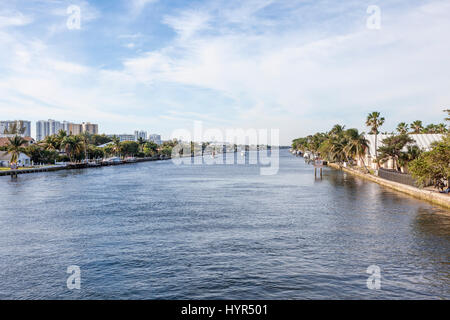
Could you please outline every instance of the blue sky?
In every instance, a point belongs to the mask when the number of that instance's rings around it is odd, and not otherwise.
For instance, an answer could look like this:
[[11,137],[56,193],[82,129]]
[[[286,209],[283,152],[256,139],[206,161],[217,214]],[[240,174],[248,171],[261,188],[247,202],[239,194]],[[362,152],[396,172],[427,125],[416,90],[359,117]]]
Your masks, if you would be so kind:
[[[450,2],[405,0],[377,1],[265,0],[253,1],[174,1],[152,0],[65,1],[11,0],[0,3],[0,118],[7,119],[89,121],[99,124],[101,133],[129,133],[137,129],[161,133],[168,138],[175,129],[192,129],[194,120],[202,120],[204,128],[280,128],[281,143],[286,144],[296,137],[328,129],[337,122],[363,130],[366,113],[378,110],[386,117],[385,131],[393,130],[399,121],[443,122],[443,106],[450,106]],[[373,30],[366,27],[368,5],[378,5],[381,10],[381,29]],[[72,4],[81,8],[81,30],[67,29],[67,9]]]

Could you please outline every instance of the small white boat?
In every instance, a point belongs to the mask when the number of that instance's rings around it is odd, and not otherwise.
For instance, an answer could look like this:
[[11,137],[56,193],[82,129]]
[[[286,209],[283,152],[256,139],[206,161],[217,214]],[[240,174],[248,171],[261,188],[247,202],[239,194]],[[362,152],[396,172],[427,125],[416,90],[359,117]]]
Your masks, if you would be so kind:
[[118,157],[110,157],[112,158],[108,158],[102,161],[102,163],[109,164],[117,164],[122,163],[122,160]]

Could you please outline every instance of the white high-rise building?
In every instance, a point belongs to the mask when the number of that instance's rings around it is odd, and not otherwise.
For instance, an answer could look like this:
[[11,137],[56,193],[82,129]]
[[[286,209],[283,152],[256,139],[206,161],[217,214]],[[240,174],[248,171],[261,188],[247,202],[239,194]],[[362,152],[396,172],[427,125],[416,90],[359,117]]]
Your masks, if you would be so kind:
[[157,134],[150,134],[149,139],[151,141],[159,145],[161,145],[162,144],[161,135]]
[[71,134],[76,135],[85,132],[92,134],[98,134],[98,124],[91,124],[90,122],[79,124],[77,124],[65,121],[60,122],[55,120],[50,119],[48,120],[41,120],[36,122],[36,138],[38,142],[44,139],[48,136],[58,134],[60,130],[65,131],[68,135]]
[[70,134],[70,129],[69,127],[71,123],[66,121],[63,121],[61,124],[61,129],[65,131],[68,134]]
[[49,119],[48,121],[49,123],[49,135],[53,135],[58,133],[62,128],[61,122]]
[[67,132],[64,127],[64,123],[54,120],[51,119],[47,120],[41,120],[36,122],[36,141],[40,141],[44,139],[48,136],[58,134],[59,130],[64,130]]
[[31,123],[30,121],[20,120],[14,120],[12,121],[8,120],[6,121],[0,121],[0,134],[4,135],[6,130],[10,130],[15,124],[18,130],[23,129],[23,133],[19,135],[26,137],[30,137],[31,135]]
[[136,131],[134,132],[135,138],[135,140],[138,141],[139,139],[140,138],[144,138],[142,139],[147,140],[147,132],[145,131]]
[[40,141],[42,140],[49,135],[49,130],[50,132],[49,126],[50,126],[49,122],[44,120],[41,120],[36,122],[36,141]]

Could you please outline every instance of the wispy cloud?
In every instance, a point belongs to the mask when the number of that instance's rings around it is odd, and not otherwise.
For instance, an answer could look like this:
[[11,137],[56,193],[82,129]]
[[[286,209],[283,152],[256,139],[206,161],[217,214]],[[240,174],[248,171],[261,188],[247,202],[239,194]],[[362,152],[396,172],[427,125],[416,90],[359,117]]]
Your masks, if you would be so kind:
[[184,11],[180,14],[176,16],[166,16],[163,21],[165,23],[175,30],[181,39],[185,41],[189,38],[193,36],[198,32],[209,28],[209,23],[211,16],[207,12],[203,11],[187,10],[189,11]]
[[131,7],[131,12],[135,15],[140,14],[147,5],[159,1],[157,0],[128,0],[125,2],[130,3]]
[[[230,21],[220,21],[222,29],[199,33],[211,27],[210,21],[216,21],[218,16],[211,16],[211,9],[193,11],[189,9],[175,16],[166,17],[164,21],[176,31],[179,37],[168,47],[125,62],[126,71],[136,75],[139,80],[160,79],[196,87],[212,89],[218,93],[232,98],[239,107],[238,112],[243,122],[249,121],[249,112],[261,124],[266,126],[277,125],[289,131],[290,136],[298,132],[299,124],[305,128],[314,130],[304,118],[312,113],[328,115],[323,123],[327,126],[338,119],[332,114],[352,114],[350,125],[357,125],[356,116],[361,124],[365,113],[375,108],[394,115],[419,114],[424,106],[438,114],[444,102],[450,100],[450,94],[443,100],[442,95],[449,81],[444,79],[450,70],[450,45],[442,40],[442,34],[436,30],[450,30],[450,24],[446,18],[446,12],[450,12],[448,3],[439,1],[399,12],[384,13],[384,31],[376,32],[365,28],[365,16],[361,15],[361,25],[345,33],[336,33],[332,30],[318,38],[304,41],[308,30],[296,29],[265,31],[262,35],[259,30],[235,31],[234,24],[256,19],[255,15],[264,5],[247,6],[245,17],[230,16]],[[279,123],[274,122],[274,116],[281,118]],[[224,32],[223,27],[227,24],[231,26]],[[262,115],[268,115],[264,121]]]
[[33,20],[31,16],[27,16],[21,13],[21,12],[10,10],[4,10],[0,11],[0,28],[13,27],[23,26],[31,23]]

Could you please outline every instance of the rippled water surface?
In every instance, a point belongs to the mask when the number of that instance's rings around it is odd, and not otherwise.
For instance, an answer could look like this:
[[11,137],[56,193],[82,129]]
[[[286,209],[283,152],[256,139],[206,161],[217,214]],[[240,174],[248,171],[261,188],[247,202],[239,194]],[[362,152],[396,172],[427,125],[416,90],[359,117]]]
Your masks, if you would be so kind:
[[[249,165],[193,166],[176,166],[170,161],[149,162],[122,166],[21,175],[16,182],[7,177],[0,177],[0,299],[277,299],[358,299],[403,298],[450,299],[450,212],[446,210],[332,169],[325,168],[323,179],[315,179],[312,167],[285,151],[281,151],[279,174],[272,176],[260,176],[258,167]],[[81,269],[81,290],[69,290],[66,286],[68,265],[78,265]],[[368,290],[366,268],[374,264],[381,268],[381,290]]]

